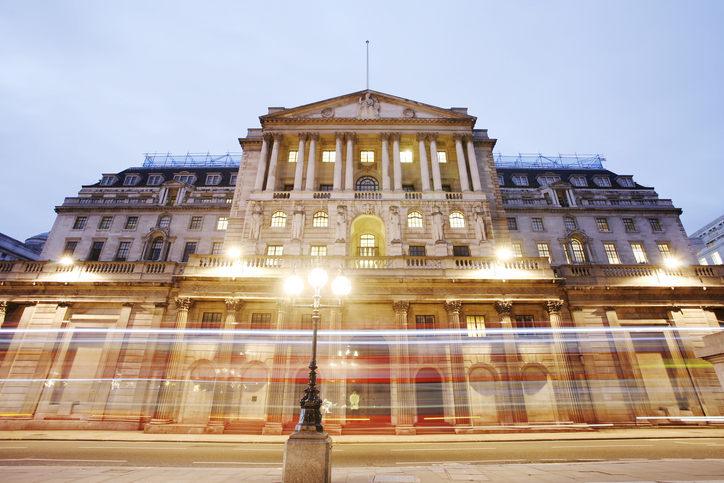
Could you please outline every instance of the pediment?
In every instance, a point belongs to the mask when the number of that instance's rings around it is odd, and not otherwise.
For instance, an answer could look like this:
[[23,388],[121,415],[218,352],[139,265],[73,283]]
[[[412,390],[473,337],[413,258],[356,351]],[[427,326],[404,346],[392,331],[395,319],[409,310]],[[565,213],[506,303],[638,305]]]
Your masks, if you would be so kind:
[[410,120],[416,119],[469,121],[474,122],[476,118],[458,110],[442,108],[370,90],[365,90],[302,106],[288,109],[270,109],[271,113],[260,117],[262,124],[266,121],[300,120],[319,119],[332,121],[336,119],[379,120],[385,119]]

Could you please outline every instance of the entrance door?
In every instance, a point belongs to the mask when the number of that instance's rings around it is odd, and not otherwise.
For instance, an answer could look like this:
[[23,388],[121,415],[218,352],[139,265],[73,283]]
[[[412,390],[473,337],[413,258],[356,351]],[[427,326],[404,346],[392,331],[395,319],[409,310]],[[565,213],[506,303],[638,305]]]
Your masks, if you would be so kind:
[[346,403],[347,407],[346,416],[347,425],[357,425],[372,426],[389,424],[391,420],[390,365],[389,349],[384,339],[378,338],[371,339],[361,336],[353,338],[345,350],[348,373],[346,384]]
[[424,368],[419,371],[415,380],[417,407],[418,424],[423,425],[438,425],[443,422],[444,412],[442,378],[440,374],[436,369],[430,368]]

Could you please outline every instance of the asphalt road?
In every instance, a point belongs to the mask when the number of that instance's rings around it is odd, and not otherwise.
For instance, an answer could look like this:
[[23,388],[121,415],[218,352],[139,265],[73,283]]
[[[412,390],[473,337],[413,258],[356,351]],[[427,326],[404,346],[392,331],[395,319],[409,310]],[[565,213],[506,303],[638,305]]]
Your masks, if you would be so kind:
[[[486,464],[597,461],[724,458],[724,438],[677,438],[673,439],[624,439],[571,441],[561,440],[509,442],[381,443],[361,443],[335,444],[333,448],[333,466],[338,467],[394,467],[398,465],[452,463]],[[0,465],[14,466],[23,465],[77,466],[82,465],[122,466],[227,467],[281,468],[283,459],[283,444],[138,442],[102,441],[14,441],[0,441]]]

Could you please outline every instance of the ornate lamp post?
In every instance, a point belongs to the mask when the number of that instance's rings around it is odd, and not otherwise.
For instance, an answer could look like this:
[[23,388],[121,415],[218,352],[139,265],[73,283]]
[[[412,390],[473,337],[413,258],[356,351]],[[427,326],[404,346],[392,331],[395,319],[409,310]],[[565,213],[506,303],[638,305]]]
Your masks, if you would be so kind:
[[[320,319],[321,298],[320,291],[328,281],[328,274],[322,268],[315,268],[309,273],[308,280],[314,291],[312,320],[313,324],[312,347],[308,385],[300,402],[301,409],[299,421],[294,431],[285,444],[284,459],[283,483],[314,482],[327,483],[331,481],[331,439],[323,428],[320,408],[322,403],[316,383],[316,368],[317,331]],[[351,291],[351,282],[341,272],[332,283],[332,291],[341,299]],[[285,280],[284,289],[289,295],[298,296],[304,288],[304,281],[295,273]]]

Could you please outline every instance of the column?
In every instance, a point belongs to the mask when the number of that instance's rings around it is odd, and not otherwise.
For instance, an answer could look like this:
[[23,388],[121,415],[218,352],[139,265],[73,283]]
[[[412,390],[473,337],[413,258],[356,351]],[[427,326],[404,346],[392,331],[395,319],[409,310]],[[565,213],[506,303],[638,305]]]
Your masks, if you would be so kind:
[[428,163],[427,156],[426,143],[427,133],[418,133],[417,138],[419,147],[420,165],[420,169],[422,185],[422,191],[430,191],[430,180]]
[[274,191],[276,183],[276,172],[278,161],[280,144],[283,137],[282,133],[273,133],[273,139],[274,139],[271,156],[268,176],[265,191]]
[[6,314],[7,308],[7,302],[5,301],[0,301],[0,328],[1,328],[4,322]]
[[432,169],[433,183],[433,189],[436,191],[442,191],[441,176],[440,167],[438,159],[438,154],[436,141],[438,136],[437,132],[429,134],[430,144],[430,152]]
[[356,134],[354,133],[346,133],[347,146],[346,153],[345,181],[345,190],[350,191],[354,191],[354,170],[353,166],[354,162],[354,145]]
[[401,163],[400,160],[400,145],[401,133],[391,133],[391,137],[393,141],[393,165],[394,187],[394,191],[402,191]]
[[[267,418],[265,426],[263,427],[262,434],[267,434],[278,435],[282,434],[283,424],[284,392],[285,392],[287,364],[287,345],[284,338],[285,330],[289,325],[289,313],[291,309],[290,303],[280,298],[277,302],[277,318],[273,365],[271,369],[271,376],[266,408]],[[292,399],[295,403],[301,395],[292,394]]]
[[[216,426],[223,425],[225,419],[229,414],[229,410],[233,393],[231,386],[231,379],[230,375],[231,357],[233,346],[234,332],[238,311],[243,307],[243,302],[240,298],[225,298],[226,310],[226,315],[222,329],[221,339],[215,359],[218,367],[221,371],[214,388],[214,394],[210,422],[210,426]],[[224,432],[222,428],[217,432]]]
[[459,176],[461,185],[461,191],[466,192],[470,191],[469,185],[464,151],[462,142],[463,138],[463,134],[457,133],[453,135],[455,141],[456,149],[457,163],[458,161]]
[[460,312],[462,304],[461,301],[450,300],[445,302],[444,306],[448,316],[448,320],[449,328],[458,332],[452,335],[450,339],[450,359],[453,389],[456,432],[472,432],[470,417],[469,395],[460,334]]
[[390,133],[381,133],[380,135],[382,143],[382,191],[390,191],[389,159],[389,143]]
[[503,350],[502,354],[498,353],[494,358],[501,368],[501,373],[503,390],[502,401],[502,422],[508,424],[523,423],[527,421],[523,391],[519,376],[519,364],[515,338],[512,332],[512,322],[511,317],[512,303],[508,301],[495,301],[495,308],[499,316],[501,328],[507,332],[502,335],[502,344],[494,344],[494,349]]
[[395,328],[398,332],[395,348],[397,391],[397,415],[396,434],[417,434],[414,425],[414,420],[416,413],[416,409],[414,405],[414,393],[413,382],[411,377],[408,336],[406,332],[408,329],[408,322],[409,302],[405,301],[393,301],[393,308],[395,315]]
[[561,310],[564,302],[560,300],[552,300],[547,302],[544,306],[548,312],[553,336],[553,352],[556,368],[556,379],[559,391],[563,397],[567,418],[571,420],[575,423],[585,423],[577,389],[575,384],[574,375],[568,356],[562,329],[563,325],[561,314]]
[[[346,372],[344,367],[337,365],[329,374],[330,377],[325,385],[325,393],[321,398],[332,402],[329,413],[323,414],[324,420],[324,429],[329,434],[342,434],[342,424],[344,423],[346,398],[345,388],[346,384]],[[342,348],[341,338],[342,320],[342,306],[334,306],[330,308],[330,319],[329,330],[334,334],[329,346],[328,360],[340,364],[342,359],[340,355]]]
[[472,180],[473,190],[477,192],[483,191],[482,189],[477,161],[474,149],[473,135],[469,135],[465,137],[467,144],[467,150]]
[[343,147],[344,133],[335,133],[336,146],[335,155],[334,175],[333,188],[334,192],[342,189],[342,153]]
[[308,133],[299,133],[299,139],[297,159],[297,164],[295,170],[295,178],[293,188],[294,191],[298,191],[302,190],[302,185],[304,170],[304,166],[306,147],[306,141],[308,137]]
[[316,144],[319,139],[319,133],[311,133],[309,136],[309,158],[307,162],[308,166],[307,169],[306,184],[305,191],[314,191],[316,179],[315,181],[316,153]]
[[183,387],[183,383],[179,382],[182,363],[182,359],[184,347],[184,333],[188,318],[188,313],[192,303],[191,299],[183,297],[174,299],[177,310],[174,335],[169,358],[166,368],[166,375],[162,385],[161,394],[157,408],[155,420],[150,424],[157,423],[170,423],[178,418],[178,414],[179,406],[176,401],[180,395],[180,391]]
[[254,190],[259,191],[263,189],[264,180],[264,176],[266,173],[267,162],[268,152],[269,143],[272,137],[270,133],[262,134],[262,145],[259,159],[258,166],[255,183]]

